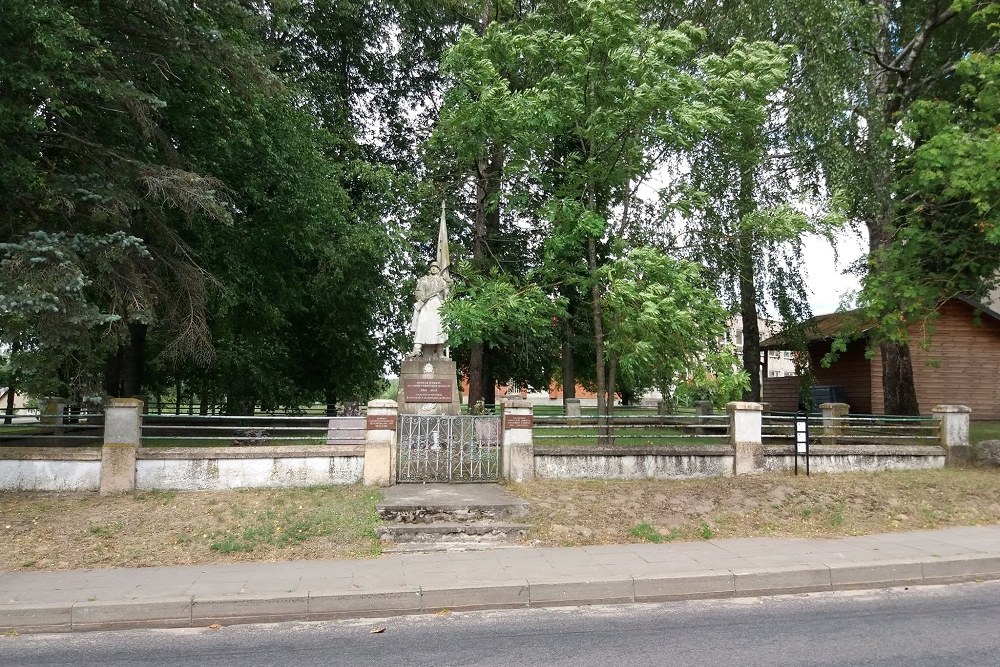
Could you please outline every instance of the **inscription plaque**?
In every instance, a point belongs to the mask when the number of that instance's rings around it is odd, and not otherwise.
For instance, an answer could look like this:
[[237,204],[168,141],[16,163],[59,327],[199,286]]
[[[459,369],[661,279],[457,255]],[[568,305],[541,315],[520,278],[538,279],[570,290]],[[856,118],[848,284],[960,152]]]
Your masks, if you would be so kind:
[[452,382],[447,379],[406,378],[403,382],[403,390],[405,402],[409,404],[428,403],[451,403],[453,399]]
[[396,415],[367,415],[366,422],[366,426],[367,430],[386,430],[395,431],[397,427],[397,419]]
[[533,415],[510,415],[505,417],[505,429],[509,430],[520,429],[533,429]]

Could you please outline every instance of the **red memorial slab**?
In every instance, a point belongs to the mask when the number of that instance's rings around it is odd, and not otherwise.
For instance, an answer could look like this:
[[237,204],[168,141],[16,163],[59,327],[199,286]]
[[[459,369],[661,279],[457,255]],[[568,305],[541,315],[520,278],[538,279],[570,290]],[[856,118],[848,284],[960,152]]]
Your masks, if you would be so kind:
[[403,390],[406,403],[410,404],[421,403],[451,403],[453,399],[452,382],[447,379],[427,379],[405,378],[403,382]]

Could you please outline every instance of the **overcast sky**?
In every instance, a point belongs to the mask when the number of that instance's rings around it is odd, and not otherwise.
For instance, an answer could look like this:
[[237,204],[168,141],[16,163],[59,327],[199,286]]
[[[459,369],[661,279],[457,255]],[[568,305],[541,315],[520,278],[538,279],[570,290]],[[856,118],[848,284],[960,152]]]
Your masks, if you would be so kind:
[[838,261],[834,262],[834,252],[828,241],[820,237],[807,237],[804,248],[804,261],[807,272],[807,286],[810,293],[810,306],[814,314],[824,314],[836,311],[844,294],[855,293],[859,288],[857,277],[847,271],[851,264],[865,254],[867,239],[857,231],[845,229],[837,240]]

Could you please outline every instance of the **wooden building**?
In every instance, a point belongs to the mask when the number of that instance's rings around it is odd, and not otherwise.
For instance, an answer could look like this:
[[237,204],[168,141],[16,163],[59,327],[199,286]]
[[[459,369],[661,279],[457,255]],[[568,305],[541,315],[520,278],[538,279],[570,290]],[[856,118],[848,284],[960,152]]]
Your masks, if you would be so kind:
[[[972,420],[1000,420],[1000,313],[978,302],[962,297],[956,297],[944,302],[931,332],[922,331],[917,324],[909,329],[914,378],[920,413],[930,415],[934,406],[941,404],[962,404],[972,409]],[[843,387],[852,413],[865,414],[884,414],[881,357],[876,347],[872,358],[867,357],[868,338],[864,324],[856,321],[856,312],[815,316],[806,326],[810,367],[816,385],[833,385]],[[762,397],[776,411],[793,411],[798,407],[798,378],[764,378]],[[857,337],[828,369],[820,362],[830,350],[832,342],[845,327],[854,329]],[[783,349],[788,345],[779,334],[762,342],[762,349]]]

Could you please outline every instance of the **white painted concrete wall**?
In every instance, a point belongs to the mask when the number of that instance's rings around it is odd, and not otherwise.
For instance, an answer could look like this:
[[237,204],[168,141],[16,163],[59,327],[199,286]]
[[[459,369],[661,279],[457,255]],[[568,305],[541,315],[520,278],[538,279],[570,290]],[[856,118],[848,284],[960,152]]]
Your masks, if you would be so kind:
[[648,454],[624,455],[559,455],[535,453],[535,476],[541,479],[607,479],[626,480],[649,479],[685,479],[732,475],[734,462],[732,454],[706,455],[670,455]]
[[33,459],[29,460],[0,460],[0,491],[32,490],[37,491],[95,491],[99,490],[101,464],[101,460],[56,460]]
[[286,488],[325,485],[347,485],[361,482],[363,478],[364,457],[356,456],[298,457],[267,458],[143,460],[137,461],[136,488],[140,490],[158,489],[189,490],[216,490],[246,488]]
[[[892,470],[925,469],[945,468],[945,455],[935,456],[907,456],[860,454],[849,454],[845,455],[810,455],[810,473],[869,472]],[[778,456],[768,455],[764,459],[766,472],[794,470],[794,459],[791,455]],[[799,457],[799,474],[805,474],[805,458]]]

